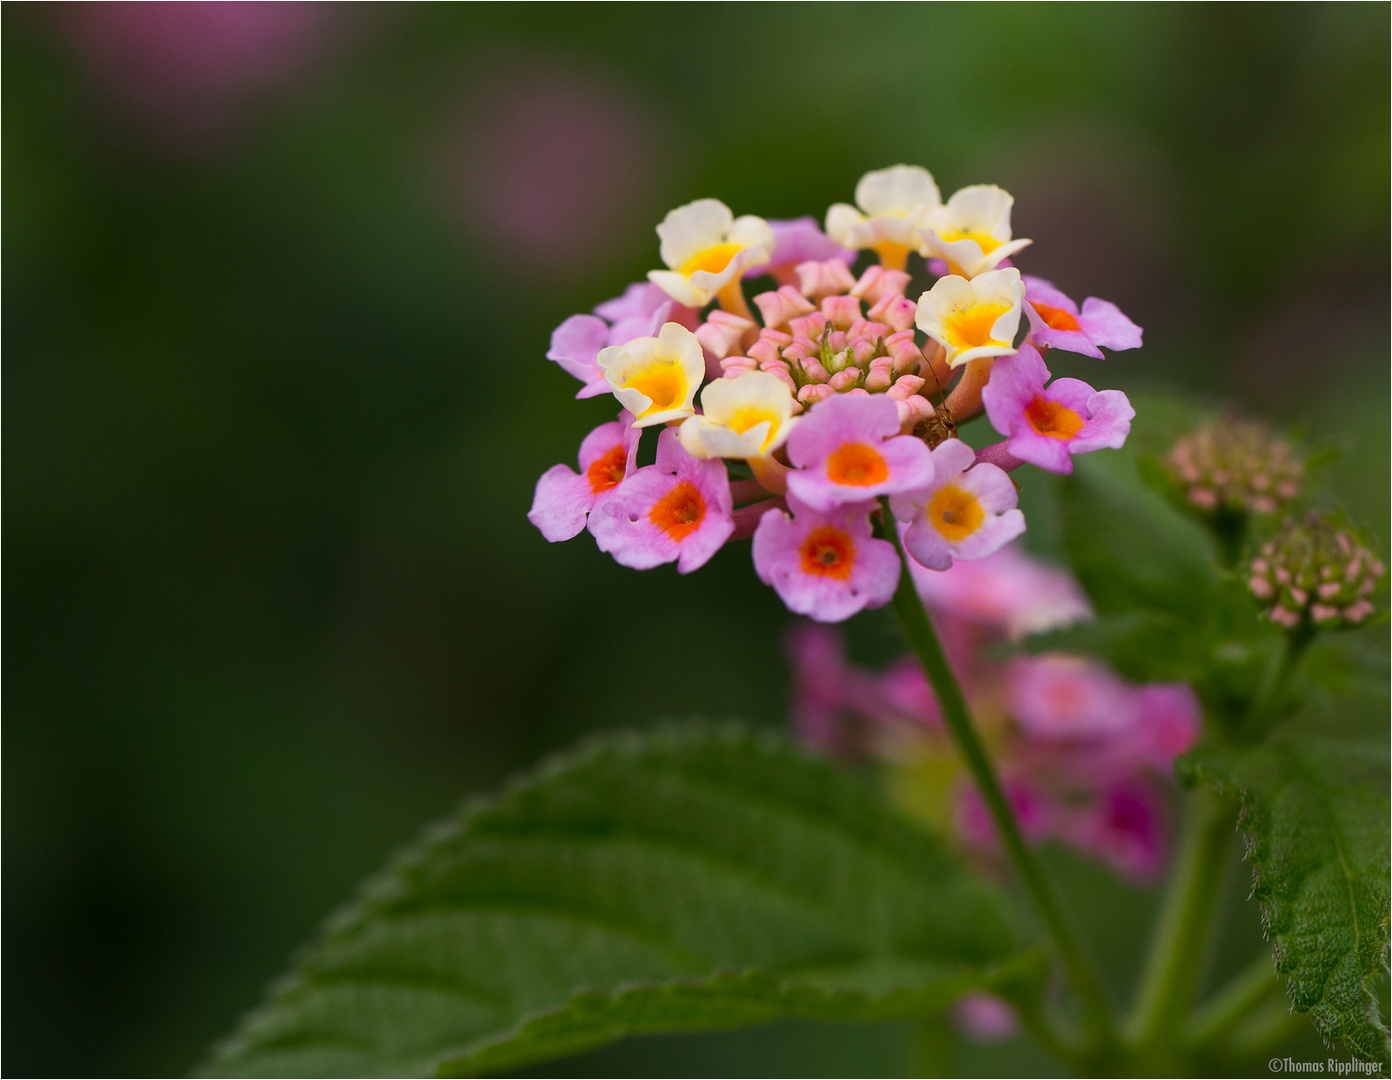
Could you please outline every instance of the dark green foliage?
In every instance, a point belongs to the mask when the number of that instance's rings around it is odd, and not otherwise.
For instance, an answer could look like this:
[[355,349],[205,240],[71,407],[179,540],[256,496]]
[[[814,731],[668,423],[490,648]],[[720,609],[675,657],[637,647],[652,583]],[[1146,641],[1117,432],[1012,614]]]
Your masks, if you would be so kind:
[[969,988],[989,985],[1014,997],[1027,991],[1039,969],[993,889],[964,875],[957,861],[934,840],[903,822],[854,780],[776,737],[730,728],[693,727],[606,739],[545,766],[492,800],[471,802],[364,887],[361,897],[332,920],[323,936],[205,1068],[216,1075],[409,1075],[500,1070],[593,1047],[629,1033],[723,1028],[793,1016],[848,1020],[920,1016],[937,1011]]
[[1262,745],[1242,747],[1200,746],[1182,762],[1181,771],[1193,782],[1203,782],[1242,799],[1241,828],[1247,839],[1254,876],[1253,896],[1261,905],[1264,924],[1295,1008],[1309,1012],[1327,1040],[1342,1040],[1361,1060],[1388,1062],[1388,1033],[1372,995],[1375,982],[1388,963],[1389,901],[1388,763],[1386,743],[1328,739],[1286,729]]

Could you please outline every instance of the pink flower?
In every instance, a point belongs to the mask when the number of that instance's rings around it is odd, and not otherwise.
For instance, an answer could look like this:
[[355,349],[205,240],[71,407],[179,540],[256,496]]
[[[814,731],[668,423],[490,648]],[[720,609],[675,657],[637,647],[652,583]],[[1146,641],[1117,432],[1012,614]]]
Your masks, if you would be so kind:
[[998,359],[980,396],[992,425],[1008,439],[1006,450],[1015,457],[1056,473],[1072,473],[1072,455],[1104,448],[1120,448],[1125,442],[1135,413],[1124,393],[1114,390],[1097,391],[1080,380],[1064,378],[1045,386],[1051,375],[1036,348],[1025,344],[1015,355]]
[[1138,348],[1142,345],[1142,330],[1121,312],[1115,304],[1093,297],[1085,299],[1080,313],[1077,304],[1046,280],[1024,275],[1023,280],[1026,286],[1025,310],[1030,326],[1028,341],[1035,346],[1056,348],[1099,358],[1104,357],[1099,346],[1115,350]]
[[547,357],[585,384],[576,394],[576,398],[582,399],[609,393],[613,390],[598,366],[597,358],[600,351],[609,346],[623,345],[639,337],[655,336],[667,321],[677,321],[691,328],[691,311],[674,302],[656,286],[648,283],[635,283],[627,287],[624,295],[596,306],[594,315],[573,315],[561,323],[553,332]]
[[[775,239],[774,249],[768,265],[745,270],[745,277],[772,274],[776,277],[791,273],[796,266],[804,262],[842,259],[849,265],[854,263],[857,253],[841,246],[829,238],[820,228],[815,218],[806,216],[788,220],[767,220]],[[795,277],[788,280],[795,282]]]
[[940,730],[941,717],[937,702],[917,661],[906,656],[881,674],[847,662],[842,634],[830,627],[799,623],[788,634],[786,651],[792,670],[793,701],[791,711],[795,727],[801,739],[830,751],[849,756],[860,756],[887,731],[906,728]]
[[667,428],[659,437],[655,464],[638,469],[593,510],[588,524],[601,550],[610,553],[620,565],[640,570],[677,560],[679,573],[688,573],[705,564],[733,533],[732,498],[724,462],[718,459],[705,461],[692,458],[681,448],[676,429]]
[[587,515],[616,489],[619,483],[634,472],[641,430],[632,427],[633,417],[626,410],[620,412],[618,421],[600,425],[585,437],[579,449],[579,475],[562,463],[546,471],[537,482],[534,499],[528,518],[550,543],[566,540],[578,534],[585,526]]
[[833,507],[828,513],[811,509],[790,493],[787,499],[793,517],[773,508],[763,514],[753,538],[753,560],[760,579],[773,586],[789,609],[822,622],[839,622],[862,610],[883,606],[892,597],[901,569],[894,545],[873,537],[869,516],[874,504],[857,504]]
[[1202,709],[1193,689],[1186,683],[1146,684],[1137,690],[1136,729],[1133,735],[1132,753],[1137,761],[1166,773],[1171,771],[1174,758],[1188,750],[1198,740],[1202,725]]
[[1020,1027],[1018,1016],[1012,1006],[1000,997],[985,992],[973,992],[964,996],[951,1011],[954,1024],[967,1038],[980,1043],[993,1043],[1008,1040],[1018,1034]]
[[833,396],[817,404],[790,434],[787,446],[788,457],[796,468],[787,475],[788,491],[812,509],[828,511],[841,504],[865,502],[880,496],[925,488],[934,478],[934,460],[925,443],[912,436],[899,436],[900,422],[896,403],[884,395],[850,394]]
[[1059,836],[1066,842],[1102,860],[1124,875],[1139,881],[1147,881],[1157,876],[1163,866],[1167,844],[1164,809],[1161,799],[1153,784],[1137,777],[1113,784],[1100,793],[1091,803],[1076,809],[1060,823]]
[[954,559],[984,559],[1025,531],[1025,519],[1017,508],[1018,492],[1005,471],[986,463],[976,464],[974,451],[959,440],[949,438],[931,451],[936,473],[930,486],[890,500],[896,517],[910,523],[902,539],[909,554],[922,565],[938,572],[951,568]]
[[831,752],[852,755],[863,749],[861,728],[876,721],[885,710],[879,675],[846,663],[843,635],[829,627],[798,623],[789,631],[785,650],[792,669],[793,698],[791,711],[795,728],[802,739]]
[[1138,704],[1133,689],[1100,664],[1081,657],[1059,654],[1049,654],[1035,657],[1016,658],[1009,667],[1009,703],[1012,715],[1027,735],[1051,739],[1083,739],[1114,735],[1133,726]]
[[[1005,776],[1002,782],[1003,790],[1025,838],[1036,842],[1054,834],[1058,827],[1063,804],[1051,796],[1049,792],[1020,775]],[[972,784],[964,784],[959,791],[956,824],[963,838],[974,847],[995,851],[998,847],[998,836],[993,818],[978,789]]]
[[911,562],[910,567],[919,595],[935,609],[988,626],[1014,640],[1093,617],[1090,604],[1072,575],[1025,554],[1017,544],[1012,544],[981,560],[956,562],[947,571],[933,571]]

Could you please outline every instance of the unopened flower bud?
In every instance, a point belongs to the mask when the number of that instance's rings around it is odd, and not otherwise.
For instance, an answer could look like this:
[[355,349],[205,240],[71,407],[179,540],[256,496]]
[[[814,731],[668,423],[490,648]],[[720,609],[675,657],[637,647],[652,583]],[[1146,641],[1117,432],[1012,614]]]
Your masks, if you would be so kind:
[[1370,597],[1386,567],[1351,530],[1339,527],[1327,518],[1312,513],[1299,523],[1285,521],[1276,537],[1264,544],[1245,570],[1250,591],[1265,607],[1269,620],[1293,630],[1307,621],[1323,630],[1360,624],[1376,611]]
[[870,318],[885,323],[892,331],[899,331],[914,327],[918,305],[899,294],[886,294],[870,308],[868,314]]
[[791,320],[809,314],[817,309],[796,289],[788,284],[775,291],[762,293],[754,297],[754,302],[759,309],[765,325],[769,327],[781,328]]
[[1263,424],[1247,421],[1230,414],[1178,441],[1165,461],[1171,476],[1183,487],[1188,503],[1206,511],[1275,513],[1299,494],[1304,465],[1289,445]]
[[874,305],[883,297],[890,294],[903,294],[911,279],[911,275],[903,271],[887,269],[881,265],[873,265],[864,272],[859,280],[850,291],[851,295],[864,299],[867,303]]
[[808,261],[797,265],[795,271],[798,277],[800,293],[818,302],[822,297],[846,292],[854,287],[856,280],[845,262],[839,258],[825,261]]
[[752,344],[757,339],[758,327],[752,320],[716,309],[710,313],[706,321],[695,330],[696,337],[706,351],[718,360],[739,352],[748,344]]
[[859,298],[851,295],[839,295],[824,297],[821,303],[821,310],[831,324],[840,330],[849,330],[853,324],[861,315]]

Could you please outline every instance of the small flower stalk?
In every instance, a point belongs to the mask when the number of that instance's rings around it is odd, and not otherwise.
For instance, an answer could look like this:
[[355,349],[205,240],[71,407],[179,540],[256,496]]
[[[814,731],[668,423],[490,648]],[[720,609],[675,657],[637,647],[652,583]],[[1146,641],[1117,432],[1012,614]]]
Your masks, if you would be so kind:
[[1330,518],[1311,513],[1301,522],[1286,521],[1274,538],[1263,544],[1248,566],[1247,580],[1250,591],[1265,606],[1264,615],[1272,622],[1292,632],[1308,628],[1329,630],[1360,625],[1376,612],[1372,597],[1387,567],[1352,530],[1342,527]]
[[[823,622],[889,603],[901,572],[898,553],[875,524],[889,498],[915,572],[989,557],[1027,528],[1008,469],[1027,463],[1067,473],[1074,454],[1123,445],[1134,413],[1123,394],[1064,378],[1049,384],[1042,356],[1051,346],[1101,357],[1100,348],[1135,348],[1142,332],[1109,303],[1090,297],[1080,308],[1040,279],[1026,279],[1009,261],[1030,243],[1011,234],[1012,195],[990,184],[962,188],[944,203],[934,176],[919,166],[899,165],[862,176],[851,202],[830,207],[823,232],[813,217],[771,222],[707,197],[673,209],[657,227],[661,267],[613,299],[558,326],[547,355],[581,383],[577,398],[611,396],[621,415],[593,432],[579,453],[580,472],[558,464],[540,479],[530,516],[548,540],[559,541],[586,531],[621,564],[640,570],[672,562],[685,574],[706,563],[727,543],[751,538],[755,569],[793,611]],[[979,455],[956,436],[983,408],[1008,442]],[[640,439],[657,428],[655,464],[641,465]],[[910,296],[914,272],[937,275],[930,288]]]

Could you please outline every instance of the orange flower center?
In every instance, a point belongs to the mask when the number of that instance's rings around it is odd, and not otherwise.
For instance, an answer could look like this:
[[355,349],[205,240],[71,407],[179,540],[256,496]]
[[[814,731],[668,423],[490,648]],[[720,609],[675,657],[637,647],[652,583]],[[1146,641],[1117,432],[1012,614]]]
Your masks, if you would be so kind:
[[1042,396],[1037,396],[1026,406],[1025,414],[1026,419],[1036,432],[1045,436],[1062,440],[1072,440],[1083,428],[1085,421],[1077,412]]
[[591,463],[586,471],[586,475],[594,496],[614,488],[624,477],[626,466],[626,454],[622,444],[615,446]]
[[1071,313],[1063,309],[1051,307],[1037,303],[1031,304],[1037,313],[1051,329],[1062,331],[1079,331],[1081,327],[1076,317]]
[[974,495],[955,485],[948,484],[941,488],[934,496],[927,509],[927,515],[930,522],[939,533],[950,541],[959,541],[974,533],[981,525],[984,519],[984,510]]
[[700,524],[705,514],[705,502],[698,489],[689,481],[682,481],[654,505],[648,518],[671,539],[679,543],[693,532]]
[[810,533],[801,548],[801,562],[804,573],[842,580],[849,578],[854,563],[855,547],[851,537],[843,531],[832,526],[823,526]]
[[883,457],[870,446],[859,443],[850,443],[842,446],[829,456],[827,467],[828,478],[834,483],[856,486],[869,486],[884,482],[889,476],[888,467]]
[[721,244],[699,252],[680,266],[679,272],[689,277],[696,272],[703,271],[714,274],[718,274],[725,270],[731,261],[742,248],[739,244]]

